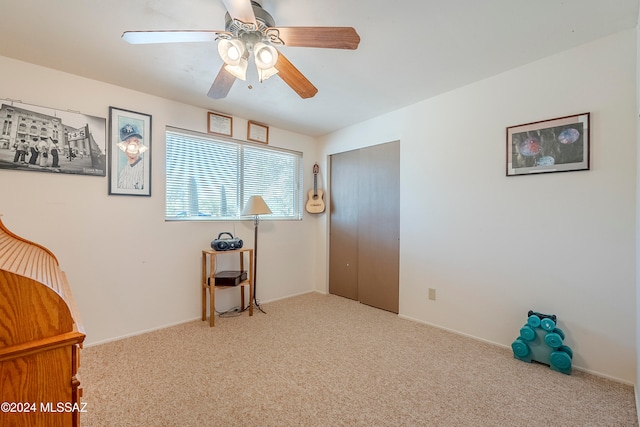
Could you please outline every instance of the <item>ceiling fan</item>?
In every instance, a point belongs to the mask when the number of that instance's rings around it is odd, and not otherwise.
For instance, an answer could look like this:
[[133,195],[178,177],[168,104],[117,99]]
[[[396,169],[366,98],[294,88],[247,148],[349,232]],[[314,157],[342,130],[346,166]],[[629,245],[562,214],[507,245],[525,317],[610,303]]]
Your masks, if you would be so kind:
[[302,98],[312,98],[319,90],[273,45],[343,49],[356,49],[361,39],[353,27],[276,27],[274,18],[262,8],[262,1],[250,0],[221,0],[228,12],[225,16],[225,30],[173,30],[125,31],[121,37],[130,44],[193,42],[218,42],[218,51],[224,62],[207,95],[214,99],[225,98],[237,78],[245,80],[248,62],[252,52],[260,82],[276,74]]

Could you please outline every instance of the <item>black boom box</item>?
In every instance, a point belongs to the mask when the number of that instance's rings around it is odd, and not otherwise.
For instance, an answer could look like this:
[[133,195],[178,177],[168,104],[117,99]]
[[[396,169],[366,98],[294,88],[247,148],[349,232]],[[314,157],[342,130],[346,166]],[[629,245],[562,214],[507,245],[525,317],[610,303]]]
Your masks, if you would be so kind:
[[[239,249],[243,248],[243,242],[240,238],[235,238],[231,233],[227,232],[223,232],[218,235],[218,238],[213,240],[211,244],[212,249],[219,251],[223,251]],[[223,235],[228,235],[230,238],[222,238]]]

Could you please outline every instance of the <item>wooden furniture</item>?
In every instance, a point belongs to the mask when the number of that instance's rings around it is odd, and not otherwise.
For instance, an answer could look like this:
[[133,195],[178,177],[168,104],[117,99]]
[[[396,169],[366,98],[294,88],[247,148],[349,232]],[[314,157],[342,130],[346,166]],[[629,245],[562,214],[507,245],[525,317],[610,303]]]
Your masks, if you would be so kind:
[[0,222],[0,403],[5,402],[0,415],[0,427],[11,426],[80,426],[80,413],[84,407],[80,401],[81,391],[77,377],[80,351],[85,335],[65,274],[60,268],[55,255],[44,247],[13,234]]
[[[215,294],[216,290],[231,288],[240,287],[241,291],[241,302],[240,307],[244,311],[245,291],[244,287],[248,285],[249,291],[249,315],[253,316],[253,284],[254,276],[253,249],[239,249],[226,251],[202,250],[202,321],[206,321],[207,309],[206,299],[208,290],[209,293],[210,307],[209,311],[210,315],[210,327],[214,327],[215,307]],[[248,256],[249,268],[249,273],[247,279],[236,286],[215,286],[216,262],[216,257],[223,255],[239,255],[240,271],[245,271],[245,256]]]

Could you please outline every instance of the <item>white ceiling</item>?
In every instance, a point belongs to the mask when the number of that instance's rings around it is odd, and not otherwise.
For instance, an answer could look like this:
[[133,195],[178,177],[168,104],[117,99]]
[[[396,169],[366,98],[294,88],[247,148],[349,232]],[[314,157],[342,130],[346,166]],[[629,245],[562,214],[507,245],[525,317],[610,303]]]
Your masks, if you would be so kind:
[[639,0],[323,0],[262,0],[263,8],[273,16],[277,26],[353,26],[362,38],[356,51],[291,47],[280,47],[281,51],[320,90],[314,98],[303,100],[276,76],[262,83],[236,81],[227,98],[218,101],[208,98],[207,93],[222,64],[215,43],[196,43],[149,45],[130,45],[120,39],[125,30],[194,29],[224,30],[225,11],[222,0],[0,0],[0,55],[9,57],[193,105],[261,122],[273,126],[313,136],[318,136],[454,89],[587,42],[636,26]]

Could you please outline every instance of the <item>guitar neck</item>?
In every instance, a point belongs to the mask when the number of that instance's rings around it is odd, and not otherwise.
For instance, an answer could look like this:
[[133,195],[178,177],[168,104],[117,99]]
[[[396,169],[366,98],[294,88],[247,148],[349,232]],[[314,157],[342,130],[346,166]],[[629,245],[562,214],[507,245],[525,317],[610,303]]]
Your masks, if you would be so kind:
[[317,195],[317,173],[314,173],[314,197],[318,196]]

